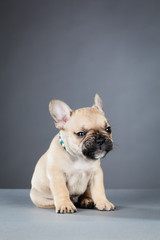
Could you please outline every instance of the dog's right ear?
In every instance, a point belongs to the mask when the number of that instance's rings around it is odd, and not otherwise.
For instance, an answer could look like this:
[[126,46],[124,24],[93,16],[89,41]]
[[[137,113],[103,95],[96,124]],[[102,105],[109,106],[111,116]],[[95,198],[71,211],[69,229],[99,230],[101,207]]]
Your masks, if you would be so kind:
[[55,124],[56,128],[63,129],[65,128],[65,125],[66,123],[69,119],[71,115],[72,111],[68,105],[62,101],[58,100],[51,100],[49,104],[49,111],[55,122]]

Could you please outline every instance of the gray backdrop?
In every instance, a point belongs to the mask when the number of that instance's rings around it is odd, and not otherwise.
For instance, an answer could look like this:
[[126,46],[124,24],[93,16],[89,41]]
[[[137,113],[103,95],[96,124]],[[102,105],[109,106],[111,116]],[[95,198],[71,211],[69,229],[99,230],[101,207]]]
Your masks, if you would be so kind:
[[32,174],[36,163],[39,158],[47,149],[53,137],[57,132],[48,110],[48,103],[53,98],[57,98],[66,102],[74,109],[93,105],[94,94],[98,92],[102,97],[106,114],[112,126],[114,140],[116,144],[115,149],[101,162],[105,175],[105,188],[160,188],[160,182],[160,13],[160,6],[159,1],[149,0],[84,0],[68,0],[46,1],[42,0],[24,1],[20,0],[10,1],[3,0],[1,4],[0,22],[1,26],[1,64],[0,79],[1,83],[0,120],[1,131],[0,188],[29,188]]

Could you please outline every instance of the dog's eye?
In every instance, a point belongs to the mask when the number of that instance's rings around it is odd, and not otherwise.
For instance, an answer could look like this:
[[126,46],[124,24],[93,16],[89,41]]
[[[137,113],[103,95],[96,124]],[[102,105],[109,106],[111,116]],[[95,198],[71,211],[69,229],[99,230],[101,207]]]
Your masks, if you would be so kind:
[[84,137],[86,133],[84,132],[79,132],[75,134],[79,137]]
[[108,127],[104,130],[106,130],[106,132],[110,134],[111,132],[111,127]]

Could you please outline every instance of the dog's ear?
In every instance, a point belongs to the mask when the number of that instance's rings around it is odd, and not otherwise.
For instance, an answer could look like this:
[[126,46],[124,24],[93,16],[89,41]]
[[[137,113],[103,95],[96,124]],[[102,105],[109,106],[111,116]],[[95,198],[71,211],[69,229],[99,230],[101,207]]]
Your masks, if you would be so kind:
[[49,104],[49,111],[54,120],[56,128],[63,129],[64,129],[66,123],[69,119],[71,115],[72,111],[68,105],[62,101],[58,100],[51,100]]
[[102,100],[100,96],[96,93],[94,99],[94,103],[93,107],[97,107],[99,111],[103,113],[104,115],[105,113],[104,112]]

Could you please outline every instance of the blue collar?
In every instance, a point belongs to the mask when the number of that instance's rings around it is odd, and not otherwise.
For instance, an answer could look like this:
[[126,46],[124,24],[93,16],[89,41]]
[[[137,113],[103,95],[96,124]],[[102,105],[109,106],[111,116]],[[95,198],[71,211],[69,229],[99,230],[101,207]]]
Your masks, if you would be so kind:
[[66,148],[63,140],[60,132],[59,133],[59,141],[62,146],[64,149],[65,151],[66,149]]

